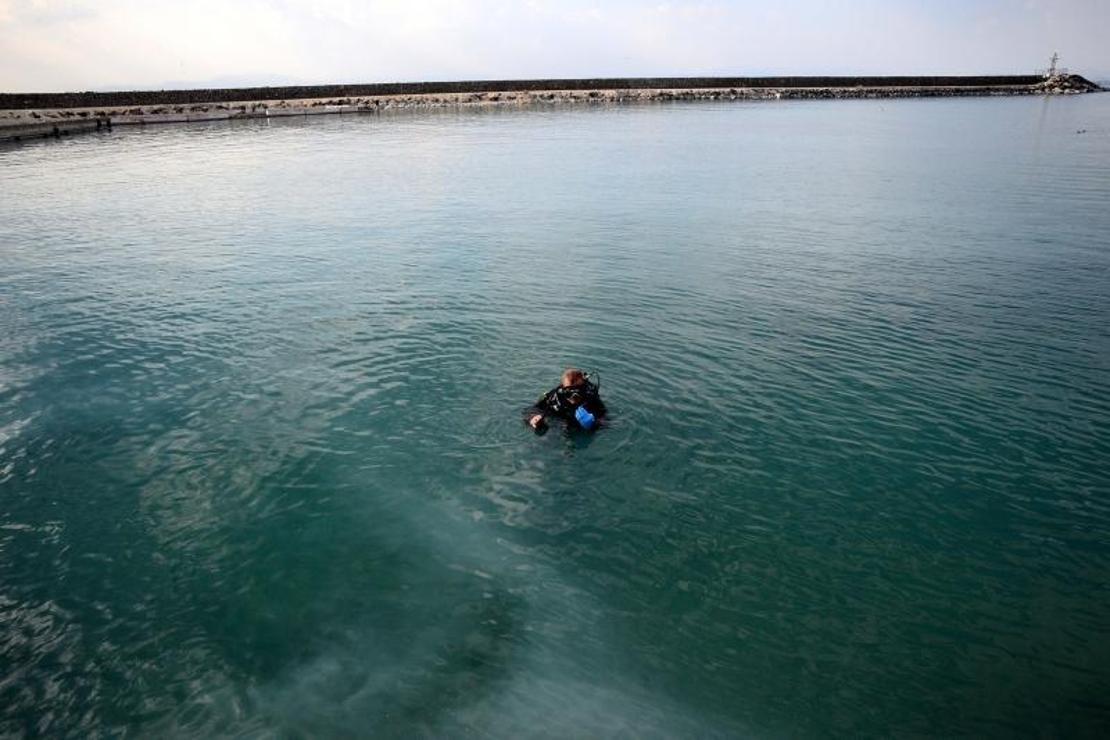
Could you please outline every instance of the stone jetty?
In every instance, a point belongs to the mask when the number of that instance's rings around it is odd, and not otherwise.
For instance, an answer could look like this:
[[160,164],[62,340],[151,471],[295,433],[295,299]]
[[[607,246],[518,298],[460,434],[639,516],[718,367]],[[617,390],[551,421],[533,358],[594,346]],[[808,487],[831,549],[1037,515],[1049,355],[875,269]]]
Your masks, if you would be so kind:
[[84,131],[109,130],[114,126],[332,114],[376,113],[404,109],[635,103],[639,102],[705,100],[776,100],[1073,94],[1100,91],[1100,87],[1076,74],[1043,76],[909,77],[661,78],[438,82],[194,90],[64,93],[0,93],[0,142],[63,136]]

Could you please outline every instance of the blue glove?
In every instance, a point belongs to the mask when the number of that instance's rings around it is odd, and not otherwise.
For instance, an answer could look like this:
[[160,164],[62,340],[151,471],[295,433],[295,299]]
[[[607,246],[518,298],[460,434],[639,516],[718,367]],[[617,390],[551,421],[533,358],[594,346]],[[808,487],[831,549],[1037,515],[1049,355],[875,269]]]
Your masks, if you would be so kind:
[[580,426],[584,429],[589,430],[595,426],[596,422],[596,418],[586,409],[584,405],[580,405],[575,412],[575,417]]

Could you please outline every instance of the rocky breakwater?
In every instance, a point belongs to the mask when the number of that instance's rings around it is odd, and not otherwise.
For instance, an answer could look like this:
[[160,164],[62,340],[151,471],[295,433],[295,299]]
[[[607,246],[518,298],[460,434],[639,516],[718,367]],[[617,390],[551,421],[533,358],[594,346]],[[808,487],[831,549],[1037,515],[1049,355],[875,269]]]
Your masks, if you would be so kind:
[[[113,126],[336,114],[374,113],[410,109],[581,104],[604,104],[704,100],[778,100],[1072,94],[1095,91],[1101,89],[1078,75],[1060,75],[1047,79],[1040,77],[889,78],[735,78],[513,81],[478,83],[411,83],[380,85],[113,93],[33,94],[0,94],[0,140],[19,140],[40,137],[59,137],[80,131],[111,130]],[[294,93],[284,97],[260,97],[273,92]]]
[[1078,75],[1063,74],[1049,76],[1036,86],[1036,94],[1079,94],[1092,92],[1103,91],[1100,86]]

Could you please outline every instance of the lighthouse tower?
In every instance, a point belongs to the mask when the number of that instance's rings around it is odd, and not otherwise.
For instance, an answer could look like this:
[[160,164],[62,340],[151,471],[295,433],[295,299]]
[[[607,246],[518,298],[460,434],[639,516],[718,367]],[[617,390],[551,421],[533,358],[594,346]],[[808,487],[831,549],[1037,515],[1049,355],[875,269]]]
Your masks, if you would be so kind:
[[1054,52],[1050,59],[1050,65],[1045,74],[1045,79],[1051,79],[1057,75],[1057,65],[1059,58],[1058,52]]

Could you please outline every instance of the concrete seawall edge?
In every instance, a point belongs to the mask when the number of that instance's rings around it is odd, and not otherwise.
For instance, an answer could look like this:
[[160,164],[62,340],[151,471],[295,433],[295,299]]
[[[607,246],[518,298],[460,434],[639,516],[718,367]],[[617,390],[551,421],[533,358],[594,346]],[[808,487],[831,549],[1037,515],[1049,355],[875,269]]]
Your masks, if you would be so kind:
[[352,113],[379,113],[391,110],[499,106],[527,107],[582,103],[605,104],[699,100],[794,100],[1036,95],[1085,93],[1101,89],[1077,75],[1055,80],[1038,79],[1034,84],[942,85],[817,86],[761,87],[613,88],[494,90],[285,99],[281,98],[189,103],[169,103],[61,108],[0,108],[0,141],[16,141],[108,129],[118,125],[140,125]]

